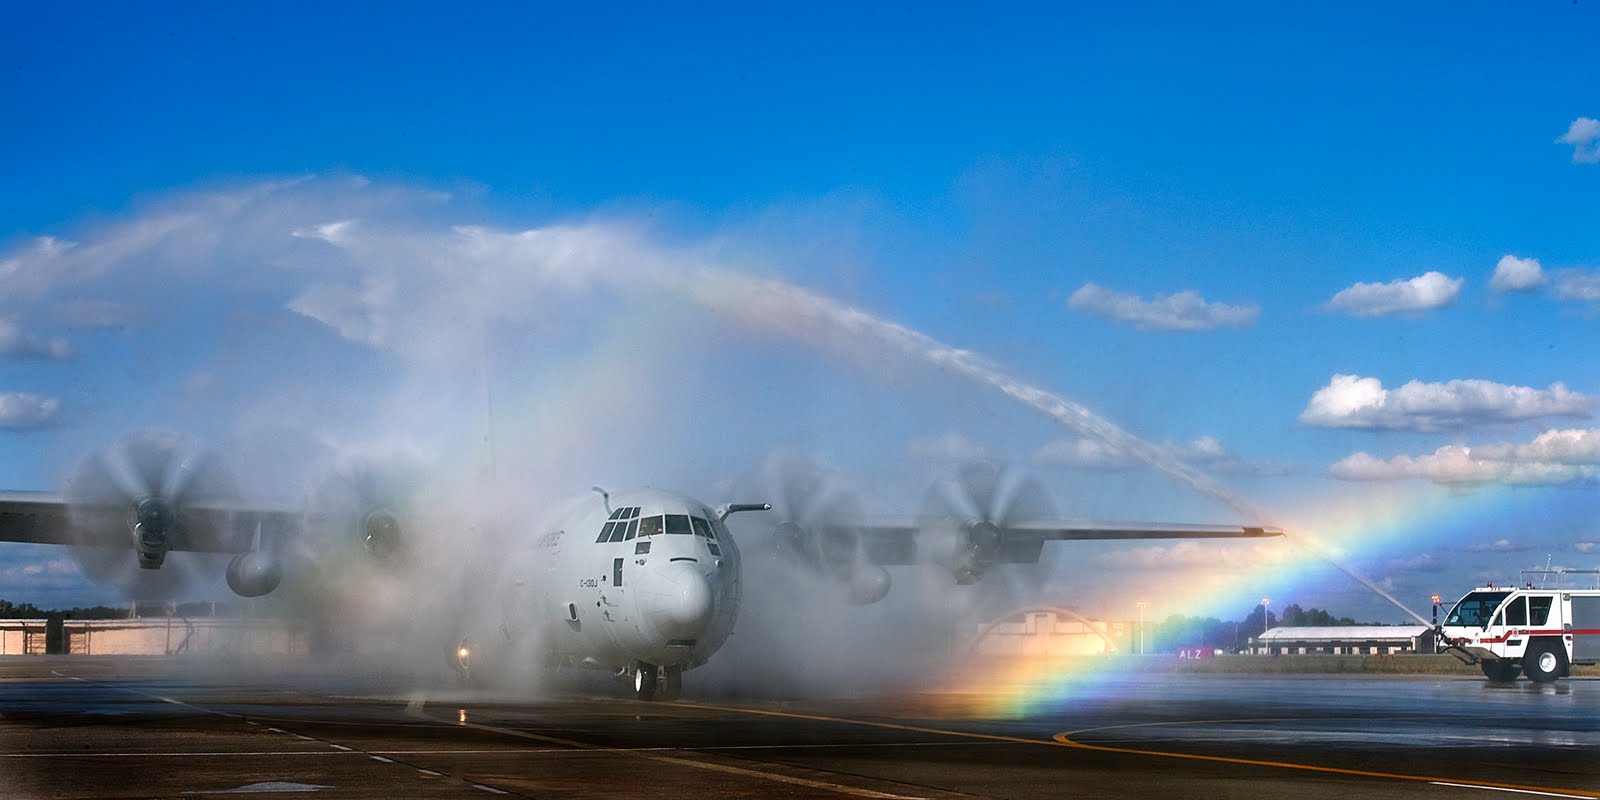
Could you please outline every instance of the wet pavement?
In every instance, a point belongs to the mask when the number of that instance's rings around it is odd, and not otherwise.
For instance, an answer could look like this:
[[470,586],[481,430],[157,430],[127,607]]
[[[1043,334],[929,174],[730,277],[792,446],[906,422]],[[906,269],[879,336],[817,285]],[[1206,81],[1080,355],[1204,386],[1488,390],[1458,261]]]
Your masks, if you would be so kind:
[[314,665],[269,674],[239,666],[205,669],[170,659],[0,658],[0,796],[101,798],[302,796],[368,798],[521,796],[526,797],[1256,797],[1543,796],[1600,797],[1600,680],[1564,680],[1552,686],[1437,677],[1257,677],[1153,674],[1114,676],[1078,683],[1069,694],[1010,719],[987,712],[985,698],[953,692],[764,700],[687,692],[684,703],[640,703],[601,683],[535,700],[500,697],[379,675],[331,677]]

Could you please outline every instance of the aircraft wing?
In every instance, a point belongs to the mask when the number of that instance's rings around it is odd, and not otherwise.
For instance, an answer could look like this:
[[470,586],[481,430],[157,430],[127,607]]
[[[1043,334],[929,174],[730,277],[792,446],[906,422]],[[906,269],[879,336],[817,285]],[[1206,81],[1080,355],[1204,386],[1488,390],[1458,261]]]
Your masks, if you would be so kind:
[[0,541],[52,544],[74,544],[69,526],[65,503],[59,496],[47,493],[7,491],[0,493]]
[[[999,543],[993,554],[995,563],[1037,563],[1045,541],[1255,538],[1283,536],[1283,531],[1276,527],[1169,523],[1136,523],[1056,520],[1014,522],[998,527]],[[874,520],[849,525],[859,534],[866,557],[874,563],[887,566],[919,563],[917,557],[918,538],[929,534],[930,529],[945,527],[951,530],[962,530],[966,525],[958,521]]]
[[[187,503],[179,510],[177,532],[171,539],[170,550],[215,553],[240,553],[251,549],[257,527],[278,533],[299,526],[301,519],[298,513],[278,510],[259,510],[207,505],[203,503]],[[85,539],[75,536],[73,516],[65,499],[60,495],[44,492],[0,491],[0,541],[64,545],[83,544]],[[127,507],[120,505],[103,509],[80,509],[89,514],[106,514],[108,519],[126,527]],[[126,538],[109,537],[108,545],[133,547],[130,531]],[[104,531],[98,531],[94,539],[104,541],[108,538]]]

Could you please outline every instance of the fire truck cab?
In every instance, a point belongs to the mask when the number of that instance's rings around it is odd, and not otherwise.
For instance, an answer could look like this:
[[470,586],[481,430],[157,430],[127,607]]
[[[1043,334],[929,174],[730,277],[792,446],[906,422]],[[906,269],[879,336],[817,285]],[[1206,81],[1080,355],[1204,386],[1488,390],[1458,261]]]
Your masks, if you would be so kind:
[[1480,665],[1486,677],[1493,681],[1513,681],[1522,673],[1535,682],[1548,683],[1568,674],[1571,665],[1600,663],[1600,590],[1540,589],[1531,585],[1521,588],[1487,586],[1472,590],[1451,608],[1440,628],[1441,645],[1466,661]]

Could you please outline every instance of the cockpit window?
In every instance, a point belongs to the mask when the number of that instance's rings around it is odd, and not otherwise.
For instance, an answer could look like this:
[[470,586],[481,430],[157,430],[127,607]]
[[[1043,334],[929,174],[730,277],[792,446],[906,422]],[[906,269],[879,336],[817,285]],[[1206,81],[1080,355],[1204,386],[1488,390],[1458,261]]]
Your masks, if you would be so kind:
[[620,522],[610,523],[615,526],[609,537],[609,542],[620,542],[624,540],[624,535],[627,527],[624,523]]
[[637,518],[627,521],[626,530],[625,540],[631,540],[635,538],[639,527],[639,520]]
[[617,522],[606,522],[595,542],[599,543],[607,542],[618,524]]
[[654,516],[640,519],[639,536],[646,537],[657,535],[662,532],[663,521],[661,516]]
[[668,534],[679,534],[686,535],[692,533],[692,530],[688,515],[684,514],[670,514],[665,517],[666,525],[665,532]]
[[607,520],[615,520],[621,518],[626,510],[625,508],[620,508],[613,510]]
[[1508,595],[1510,591],[1500,592],[1489,592],[1474,592],[1463,598],[1449,613],[1444,624],[1451,626],[1485,626],[1495,611]]
[[713,533],[713,539],[724,541],[728,540],[730,535],[725,525],[721,519],[713,517],[710,520]]
[[695,534],[706,539],[713,539],[710,524],[706,519],[696,516],[691,518],[691,522],[693,526]]
[[640,507],[627,507],[623,516],[623,518],[631,519],[639,517],[640,511]]

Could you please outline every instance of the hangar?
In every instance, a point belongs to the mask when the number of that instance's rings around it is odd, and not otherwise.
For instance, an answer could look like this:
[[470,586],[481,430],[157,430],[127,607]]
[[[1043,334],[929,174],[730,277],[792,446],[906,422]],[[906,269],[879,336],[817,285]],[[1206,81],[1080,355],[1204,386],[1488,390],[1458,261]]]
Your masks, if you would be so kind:
[[1108,623],[1087,618],[1071,609],[1062,607],[1033,607],[1013,611],[979,628],[971,648],[975,655],[993,657],[1008,657],[1103,655],[1119,650],[1119,640],[1127,638],[1127,626],[1122,623]]
[[240,655],[301,654],[307,652],[306,633],[277,620],[167,617],[163,618],[137,618],[117,620],[65,620],[62,625],[65,653],[72,655],[141,655],[224,654]]
[[1431,653],[1436,652],[1432,629],[1425,625],[1310,627],[1281,627],[1273,628],[1252,639],[1250,653],[1265,655],[1361,654],[1380,655]]

